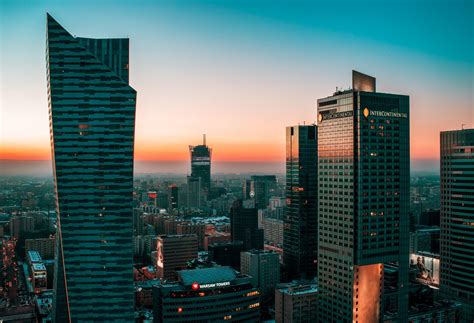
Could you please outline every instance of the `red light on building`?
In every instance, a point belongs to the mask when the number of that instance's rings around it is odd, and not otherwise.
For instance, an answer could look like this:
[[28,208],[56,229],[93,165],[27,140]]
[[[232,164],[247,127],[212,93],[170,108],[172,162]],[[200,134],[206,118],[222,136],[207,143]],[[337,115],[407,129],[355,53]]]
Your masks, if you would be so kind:
[[157,198],[157,193],[155,192],[149,192],[148,195],[149,198],[153,199]]
[[199,285],[197,282],[194,282],[192,285],[192,289],[194,290],[198,290],[200,286]]
[[178,313],[181,313],[183,310],[183,308],[181,307],[178,308]]

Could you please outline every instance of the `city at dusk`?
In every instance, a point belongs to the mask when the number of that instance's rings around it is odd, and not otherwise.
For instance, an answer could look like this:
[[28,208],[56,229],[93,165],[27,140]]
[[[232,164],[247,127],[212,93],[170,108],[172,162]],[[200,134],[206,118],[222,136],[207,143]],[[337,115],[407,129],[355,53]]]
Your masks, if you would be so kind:
[[128,1],[4,0],[0,2],[0,263],[0,322],[241,322],[474,323],[474,63],[474,4],[473,0],[355,1]]

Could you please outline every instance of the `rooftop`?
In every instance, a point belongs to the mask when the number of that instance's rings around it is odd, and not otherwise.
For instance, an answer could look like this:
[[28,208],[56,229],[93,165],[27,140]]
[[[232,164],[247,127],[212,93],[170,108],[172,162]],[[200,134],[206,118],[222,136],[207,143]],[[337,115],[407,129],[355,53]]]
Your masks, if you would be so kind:
[[179,279],[183,285],[188,286],[192,285],[194,283],[198,283],[199,285],[216,283],[223,282],[230,282],[236,280],[236,275],[234,270],[230,267],[224,267],[215,267],[198,269],[190,270],[183,270],[178,272]]

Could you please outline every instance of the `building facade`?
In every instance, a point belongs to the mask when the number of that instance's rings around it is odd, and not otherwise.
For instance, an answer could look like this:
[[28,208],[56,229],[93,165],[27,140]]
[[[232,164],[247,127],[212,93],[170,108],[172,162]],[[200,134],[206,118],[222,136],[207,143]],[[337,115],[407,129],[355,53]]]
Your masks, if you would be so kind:
[[316,283],[313,281],[296,281],[289,283],[276,285],[275,294],[275,319],[277,323],[306,322],[317,322],[318,315],[317,310],[318,291]]
[[223,321],[258,322],[260,318],[260,293],[251,283],[249,277],[238,274],[229,267],[213,267],[200,269],[178,271],[178,282],[172,283],[163,283],[154,287],[153,296],[154,322],[218,322]]
[[319,318],[321,322],[335,321],[342,322],[375,322],[380,320],[384,263],[399,263],[397,306],[398,321],[403,322],[407,321],[408,303],[407,282],[408,278],[409,222],[409,96],[380,93],[376,93],[375,78],[353,71],[353,90],[335,92],[333,96],[318,100],[318,272],[318,287],[320,291]]
[[56,322],[101,320],[105,317],[115,321],[132,321],[134,314],[132,215],[133,199],[133,165],[136,92],[129,84],[129,39],[95,39],[74,37],[48,14],[47,19],[47,37],[46,54],[51,145],[56,201],[57,225],[57,262],[54,286],[54,317]]
[[240,257],[241,273],[251,277],[251,281],[253,285],[259,288],[263,295],[262,300],[269,298],[272,299],[274,295],[274,288],[280,281],[280,267],[279,254],[273,251],[261,250],[249,250],[241,253]]
[[263,230],[258,228],[258,209],[252,206],[247,207],[242,200],[236,200],[230,210],[231,230],[231,235],[232,241],[242,241],[243,243],[244,250],[257,249],[263,249],[264,241],[264,237]]
[[157,277],[166,280],[173,280],[177,279],[177,271],[186,269],[188,262],[198,257],[198,245],[197,236],[194,234],[187,234],[185,235],[163,235],[158,237],[157,244]]
[[474,322],[474,316],[474,185],[474,129],[465,129],[463,130],[441,132],[440,139],[440,146],[441,194],[441,216],[440,248],[441,272],[440,287],[443,294],[463,304],[462,317],[462,322]]
[[283,257],[286,270],[291,279],[300,278],[310,279],[316,276],[317,268],[317,211],[317,183],[317,128],[314,124],[286,127],[286,200],[287,206],[284,218],[283,243]]

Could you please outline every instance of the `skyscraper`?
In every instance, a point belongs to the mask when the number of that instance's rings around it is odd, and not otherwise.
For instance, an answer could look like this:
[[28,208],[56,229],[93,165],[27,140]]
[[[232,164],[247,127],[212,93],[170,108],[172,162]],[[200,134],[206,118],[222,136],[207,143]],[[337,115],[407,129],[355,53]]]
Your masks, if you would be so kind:
[[48,14],[47,19],[47,39],[46,54],[51,145],[56,198],[57,224],[57,261],[54,285],[54,318],[56,322],[107,320],[116,321],[134,321],[134,309],[132,215],[134,130],[135,124],[136,92],[129,84],[129,39],[94,39],[74,37]]
[[473,268],[474,262],[474,129],[461,130],[441,132],[440,138],[441,202],[441,223],[440,246],[441,274],[440,284],[441,292],[446,296],[463,303],[462,317],[464,322],[474,322],[474,272]]
[[195,146],[189,146],[190,153],[191,157],[191,177],[201,179],[201,188],[206,196],[209,194],[211,186],[211,158],[212,150],[206,144],[206,137],[207,136],[203,135],[203,144]]
[[264,241],[264,237],[263,230],[258,228],[258,209],[256,208],[253,200],[241,201],[243,200],[236,200],[230,210],[231,230],[231,235],[232,241],[243,241],[243,251],[254,249],[263,249]]
[[311,278],[316,275],[317,265],[317,160],[317,127],[313,125],[300,125],[286,128],[286,194],[287,206],[284,218],[283,254],[285,267],[290,278]]
[[351,90],[339,91],[332,96],[318,100],[318,283],[320,291],[319,320],[323,322],[378,322],[383,309],[381,303],[384,263],[398,264],[398,322],[407,322],[408,302],[407,282],[408,278],[409,218],[409,96],[377,93],[375,86],[375,78],[353,71],[353,85]]

